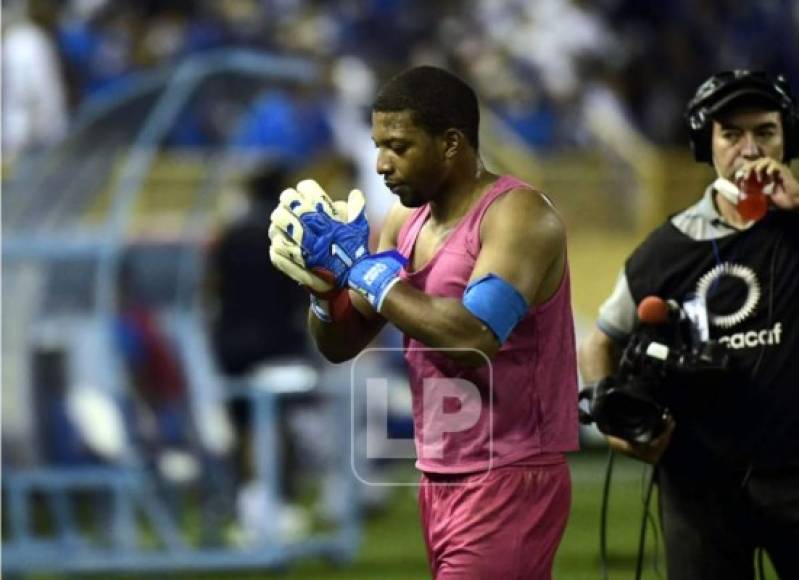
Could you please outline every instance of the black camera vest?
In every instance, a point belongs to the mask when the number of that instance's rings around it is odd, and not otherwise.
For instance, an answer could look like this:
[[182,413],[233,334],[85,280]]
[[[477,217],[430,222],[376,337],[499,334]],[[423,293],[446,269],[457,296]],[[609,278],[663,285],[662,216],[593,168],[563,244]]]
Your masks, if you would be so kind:
[[[735,371],[718,384],[667,385],[673,397],[673,411],[679,427],[663,463],[676,469],[773,469],[789,464],[799,467],[799,213],[772,210],[763,219],[746,230],[708,239],[695,239],[677,228],[671,219],[650,234],[625,263],[625,273],[631,294],[636,304],[650,294],[682,303],[697,294],[705,298],[710,322],[710,338],[723,342],[731,351]],[[714,220],[713,228],[726,228],[719,220]]]

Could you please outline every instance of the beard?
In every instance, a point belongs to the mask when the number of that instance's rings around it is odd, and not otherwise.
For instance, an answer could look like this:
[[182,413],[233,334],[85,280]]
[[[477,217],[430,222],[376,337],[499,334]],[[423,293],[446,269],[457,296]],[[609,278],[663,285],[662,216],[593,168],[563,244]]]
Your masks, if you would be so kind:
[[411,208],[417,208],[422,206],[428,201],[420,193],[407,186],[403,185],[394,190],[394,194],[398,196],[400,202],[404,207]]

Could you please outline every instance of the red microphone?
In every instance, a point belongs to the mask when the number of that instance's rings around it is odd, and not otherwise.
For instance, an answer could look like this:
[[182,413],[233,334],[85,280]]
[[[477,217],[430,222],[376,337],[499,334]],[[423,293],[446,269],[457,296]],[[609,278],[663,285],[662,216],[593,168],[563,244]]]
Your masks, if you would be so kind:
[[655,325],[664,324],[675,314],[679,312],[679,306],[672,300],[667,301],[657,296],[646,296],[639,304],[637,308],[638,318],[642,323]]

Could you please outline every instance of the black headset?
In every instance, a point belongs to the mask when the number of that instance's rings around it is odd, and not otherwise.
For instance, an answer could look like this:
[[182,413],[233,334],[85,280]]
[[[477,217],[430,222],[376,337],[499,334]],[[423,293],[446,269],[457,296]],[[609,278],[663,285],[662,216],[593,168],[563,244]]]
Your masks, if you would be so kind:
[[700,85],[695,94],[686,107],[685,118],[688,126],[692,150],[697,161],[712,163],[711,137],[713,116],[729,104],[742,97],[754,97],[772,105],[781,113],[783,125],[784,155],[783,161],[787,162],[799,155],[799,115],[796,100],[784,76],[771,77],[766,72],[743,70],[721,72],[712,76]]

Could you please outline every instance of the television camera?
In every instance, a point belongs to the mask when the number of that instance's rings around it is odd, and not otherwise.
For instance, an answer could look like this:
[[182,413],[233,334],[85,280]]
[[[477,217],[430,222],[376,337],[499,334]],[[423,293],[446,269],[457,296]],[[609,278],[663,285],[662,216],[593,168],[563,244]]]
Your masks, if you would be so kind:
[[693,384],[704,378],[713,379],[730,370],[730,356],[725,345],[709,339],[706,308],[703,300],[697,297],[681,305],[675,301],[649,295],[638,304],[638,323],[624,350],[616,373],[584,388],[580,394],[580,421],[584,424],[595,423],[600,431],[636,443],[648,443],[660,435],[665,428],[668,414],[669,391],[689,381]]

